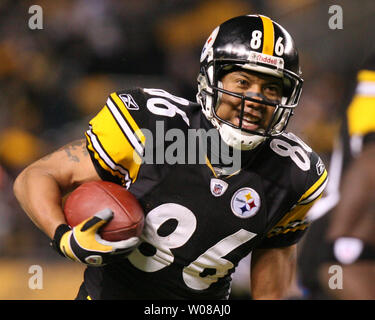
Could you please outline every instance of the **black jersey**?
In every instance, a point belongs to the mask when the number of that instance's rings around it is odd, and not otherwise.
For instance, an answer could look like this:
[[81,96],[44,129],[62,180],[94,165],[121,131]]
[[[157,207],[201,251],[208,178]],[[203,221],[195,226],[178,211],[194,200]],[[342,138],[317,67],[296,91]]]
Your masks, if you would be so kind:
[[[178,150],[174,144],[179,139],[185,139],[185,147],[189,149],[191,130],[213,129],[202,113],[199,105],[158,89],[142,89],[138,88],[110,94],[104,108],[91,120],[89,129],[86,133],[87,146],[94,164],[101,178],[121,184],[136,196],[145,210],[145,224],[140,246],[124,261],[102,267],[88,267],[85,272],[85,286],[92,299],[226,299],[230,291],[231,275],[239,261],[255,248],[272,248],[292,245],[301,238],[308,226],[305,216],[310,207],[321,195],[327,180],[327,172],[318,155],[291,132],[267,140],[254,150],[241,152],[241,169],[227,172],[221,160],[214,163],[211,154],[206,155],[204,162],[194,163],[188,161],[192,151],[187,152],[181,157],[162,158],[164,154]],[[144,156],[149,147],[153,150],[148,160]],[[165,139],[160,139],[162,126]],[[174,163],[170,159],[181,159]]]

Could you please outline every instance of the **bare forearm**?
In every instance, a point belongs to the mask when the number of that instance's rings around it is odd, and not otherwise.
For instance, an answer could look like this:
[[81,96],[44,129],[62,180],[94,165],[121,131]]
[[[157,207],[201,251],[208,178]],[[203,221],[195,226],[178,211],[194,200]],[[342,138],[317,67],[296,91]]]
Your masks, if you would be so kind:
[[26,213],[36,226],[46,233],[51,238],[53,237],[56,227],[62,223],[66,223],[61,206],[61,192],[58,183],[52,176],[40,169],[36,168],[29,168],[20,174],[14,185],[14,192],[20,204]]
[[295,273],[296,263],[296,245],[290,247],[279,249],[273,249],[257,250],[253,252],[252,258],[251,281],[251,291],[253,299],[265,299],[269,300],[274,299],[282,299],[286,297],[292,286]]
[[53,153],[37,161],[25,169],[17,178],[14,185],[14,192],[23,209],[34,223],[50,237],[53,237],[57,226],[65,222],[62,206],[62,196],[84,182],[100,179],[85,148],[85,140],[78,140],[66,145]]

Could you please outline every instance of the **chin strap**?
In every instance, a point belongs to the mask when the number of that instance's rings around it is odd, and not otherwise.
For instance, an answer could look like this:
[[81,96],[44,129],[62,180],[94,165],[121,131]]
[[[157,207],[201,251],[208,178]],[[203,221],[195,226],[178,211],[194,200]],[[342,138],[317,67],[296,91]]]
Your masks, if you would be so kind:
[[230,146],[237,149],[244,150],[250,150],[254,149],[268,138],[266,137],[243,132],[239,129],[235,129],[223,123],[219,125],[219,132],[224,142]]

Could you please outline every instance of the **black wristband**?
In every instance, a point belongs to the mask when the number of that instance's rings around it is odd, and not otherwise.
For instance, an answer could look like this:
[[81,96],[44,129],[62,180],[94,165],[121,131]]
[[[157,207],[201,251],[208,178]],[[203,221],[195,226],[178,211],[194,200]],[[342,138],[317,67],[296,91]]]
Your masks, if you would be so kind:
[[65,257],[60,248],[60,241],[63,235],[67,232],[71,230],[70,226],[66,224],[61,224],[56,228],[54,236],[50,244],[54,250],[55,249],[61,256]]

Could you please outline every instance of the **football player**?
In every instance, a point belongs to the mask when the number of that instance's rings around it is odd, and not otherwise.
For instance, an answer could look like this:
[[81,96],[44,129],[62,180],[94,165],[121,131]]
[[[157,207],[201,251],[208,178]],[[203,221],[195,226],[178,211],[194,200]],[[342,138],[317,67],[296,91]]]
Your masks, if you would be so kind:
[[[321,253],[315,258],[309,258],[310,262],[319,272],[317,276],[321,283],[311,283],[329,298],[342,299],[375,299],[375,234],[375,202],[373,193],[375,186],[375,56],[371,56],[364,64],[357,73],[356,86],[351,101],[345,108],[340,136],[331,158],[331,166],[333,171],[326,195],[317,205],[312,208],[309,214],[312,219],[319,216],[319,220],[311,230],[318,237],[314,243],[308,242],[303,247],[307,254],[316,255],[316,248],[319,247]],[[323,228],[322,223],[328,225]],[[319,263],[316,259],[321,259]]]
[[[14,186],[15,194],[28,215],[51,239],[55,249],[69,258],[88,265],[77,299],[227,299],[230,292],[231,276],[240,260],[252,251],[251,280],[251,292],[254,299],[282,299],[294,273],[297,243],[308,227],[305,217],[308,210],[320,197],[327,181],[327,172],[318,155],[295,135],[284,130],[299,100],[303,82],[301,76],[297,50],[291,35],[276,22],[263,15],[248,15],[233,18],[218,26],[208,38],[201,53],[198,83],[197,104],[160,89],[148,88],[132,88],[110,94],[103,109],[93,118],[83,140],[68,145],[27,167],[19,176]],[[97,231],[113,214],[106,209],[71,229],[66,223],[61,205],[62,195],[83,182],[101,179],[121,184],[135,195],[145,210],[145,227],[141,237],[117,242],[102,241]],[[216,130],[218,139],[210,138],[206,151],[197,147],[199,158],[204,151],[204,163],[191,161],[190,152],[176,162],[170,161],[174,150],[180,150],[181,136],[186,149],[191,145],[189,130],[203,131]],[[222,155],[220,146],[228,146],[231,154],[241,156],[230,159],[238,166],[228,165],[228,155]],[[156,157],[142,157],[151,149]],[[165,152],[164,160],[159,158],[160,150]]]

